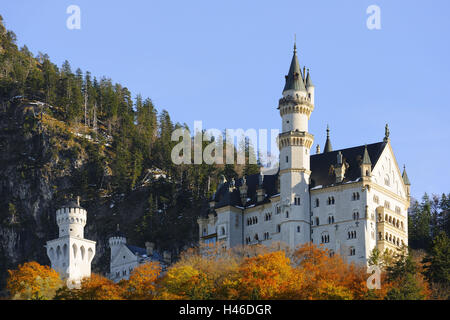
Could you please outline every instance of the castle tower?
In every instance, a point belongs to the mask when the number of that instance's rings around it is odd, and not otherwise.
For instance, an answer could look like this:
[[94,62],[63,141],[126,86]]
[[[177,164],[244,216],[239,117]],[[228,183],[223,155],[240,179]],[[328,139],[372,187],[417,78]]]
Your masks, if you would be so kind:
[[280,160],[280,199],[282,207],[283,219],[281,223],[281,240],[293,247],[298,243],[310,242],[310,206],[309,202],[310,164],[310,150],[315,138],[308,131],[308,122],[314,107],[314,89],[309,72],[307,76],[301,73],[300,67],[297,55],[296,45],[294,45],[294,52],[282,97],[279,101],[279,109],[282,120],[282,131],[279,136]]
[[96,242],[90,240],[84,239],[84,228],[87,218],[87,211],[81,207],[78,198],[77,202],[71,201],[56,211],[56,219],[59,229],[59,238],[54,240],[48,241],[46,245],[47,254],[51,262],[51,267],[57,271],[62,279],[67,279],[67,284],[72,287],[80,285],[80,280],[85,277],[90,277],[91,273],[91,263],[95,255]]
[[126,244],[126,238],[124,234],[120,231],[119,224],[117,224],[117,228],[115,233],[109,238],[109,244],[111,251],[111,261],[113,260],[113,256],[114,258],[121,247],[121,246]]

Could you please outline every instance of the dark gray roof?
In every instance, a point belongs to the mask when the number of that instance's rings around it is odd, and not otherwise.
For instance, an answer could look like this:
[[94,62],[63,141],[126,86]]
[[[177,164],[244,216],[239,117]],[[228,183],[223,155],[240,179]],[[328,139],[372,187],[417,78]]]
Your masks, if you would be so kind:
[[[147,250],[144,248],[139,247],[127,244],[126,245],[126,246],[132,253],[141,257],[146,256],[147,256]],[[153,255],[148,257],[151,258],[153,260],[162,261],[162,256],[155,250],[153,250]]]
[[312,83],[310,75],[309,69],[307,69],[307,74],[305,84],[306,82],[306,88],[313,86],[315,86]]
[[[340,184],[358,180],[361,176],[361,171],[360,166],[363,161],[365,147],[371,160],[372,168],[376,164],[387,143],[381,142],[372,144],[359,146],[350,148],[327,152],[310,156],[311,181],[310,188],[319,186],[326,187],[332,185]],[[263,185],[266,195],[263,201],[259,202],[257,200],[256,192],[259,182],[259,174],[250,175],[246,177],[248,187],[247,196],[249,199],[245,206],[257,205],[268,202],[270,197],[278,194],[278,190],[277,186],[279,174],[278,172],[276,175],[264,175]],[[241,201],[239,188],[242,184],[242,179],[238,179],[235,183],[236,187],[232,192],[229,192],[229,186],[230,182],[227,182],[218,188],[214,198],[216,209],[222,207],[230,205],[235,206],[244,206]],[[345,176],[342,182],[336,184],[336,178],[334,172],[337,162],[337,155],[340,151],[343,157],[343,161],[347,166]],[[210,211],[206,210],[202,212],[207,215]]]
[[305,85],[303,81],[303,77],[301,72],[299,63],[296,50],[296,46],[294,44],[294,52],[291,63],[288,75],[286,77],[286,82],[283,91],[290,90],[306,91]]
[[[362,164],[365,146],[358,146],[356,147],[348,148],[320,154],[311,155],[310,161],[311,177],[311,181],[310,188],[321,185],[325,187],[336,183],[334,172],[333,172],[337,162],[337,155],[340,151],[343,157],[343,162],[348,164],[345,174],[344,179],[341,183],[345,183],[350,181],[354,181],[361,177],[360,163]],[[372,161],[372,169],[377,162],[386,144],[383,142],[376,143],[367,145],[367,151]]]

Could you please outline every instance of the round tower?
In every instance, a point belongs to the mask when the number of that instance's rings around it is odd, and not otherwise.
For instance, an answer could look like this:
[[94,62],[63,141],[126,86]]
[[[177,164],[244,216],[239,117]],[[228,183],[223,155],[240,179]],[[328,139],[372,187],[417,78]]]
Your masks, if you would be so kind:
[[[310,150],[315,139],[308,131],[308,122],[314,107],[313,100],[314,92],[310,77],[302,74],[298,60],[296,47],[294,44],[294,52],[286,82],[278,107],[282,121],[282,131],[279,136],[280,162],[280,198],[284,219],[281,225],[282,240],[292,247],[299,243],[309,242],[310,238],[309,192],[310,174]],[[309,81],[309,92],[306,85]]]
[[80,238],[84,238],[84,228],[86,224],[87,216],[87,211],[81,207],[79,201],[79,196],[76,201],[70,201],[56,211],[56,216],[57,222],[59,229],[59,237],[70,236]]
[[59,237],[53,240],[47,241],[46,246],[47,254],[51,262],[51,267],[57,271],[63,279],[67,279],[68,286],[73,287],[78,287],[82,278],[91,276],[91,263],[95,255],[96,250],[96,242],[90,240],[84,239],[84,228],[87,218],[87,211],[80,206],[79,197],[76,201],[70,201],[56,211],[56,219],[59,229]]

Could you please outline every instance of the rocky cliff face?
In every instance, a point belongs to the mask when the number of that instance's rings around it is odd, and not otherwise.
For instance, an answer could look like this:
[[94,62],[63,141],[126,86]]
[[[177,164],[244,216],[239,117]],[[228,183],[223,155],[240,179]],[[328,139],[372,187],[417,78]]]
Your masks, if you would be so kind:
[[[108,174],[108,160],[111,156],[106,147],[95,142],[76,132],[76,128],[68,128],[66,124],[56,120],[50,114],[52,110],[39,104],[12,104],[0,111],[0,288],[4,288],[8,269],[15,268],[21,263],[34,260],[42,264],[50,264],[44,246],[47,241],[57,237],[57,227],[55,219],[55,212],[68,195],[76,196],[83,192],[81,205],[88,210],[88,219],[85,231],[85,238],[97,241],[97,252],[93,262],[93,272],[108,272],[109,264],[108,237],[119,222],[122,230],[129,235],[129,243],[143,245],[142,241],[136,233],[136,227],[148,206],[149,191],[147,187],[137,188],[126,195],[109,193],[107,189],[110,178]],[[100,186],[94,186],[89,190],[97,190],[94,196],[83,188],[83,180],[92,168],[86,169],[94,164],[94,171],[104,171]],[[96,162],[90,150],[95,150],[103,156]],[[97,169],[94,163],[99,163]]]

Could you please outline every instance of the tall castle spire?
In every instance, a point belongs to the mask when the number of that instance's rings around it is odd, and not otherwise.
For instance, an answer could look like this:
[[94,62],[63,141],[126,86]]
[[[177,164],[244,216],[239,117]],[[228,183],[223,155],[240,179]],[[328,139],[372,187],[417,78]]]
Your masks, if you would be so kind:
[[300,65],[298,60],[297,53],[296,43],[294,43],[294,51],[290,67],[289,72],[287,76],[285,76],[286,80],[285,86],[283,90],[283,92],[289,90],[303,91],[307,92],[306,91],[305,85],[303,81],[303,77],[300,69]]

